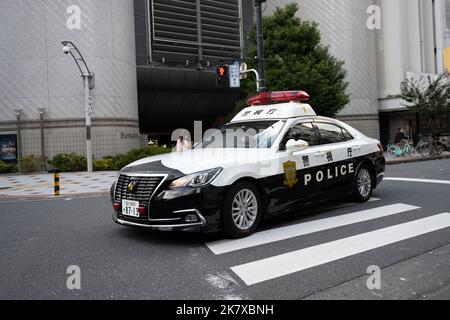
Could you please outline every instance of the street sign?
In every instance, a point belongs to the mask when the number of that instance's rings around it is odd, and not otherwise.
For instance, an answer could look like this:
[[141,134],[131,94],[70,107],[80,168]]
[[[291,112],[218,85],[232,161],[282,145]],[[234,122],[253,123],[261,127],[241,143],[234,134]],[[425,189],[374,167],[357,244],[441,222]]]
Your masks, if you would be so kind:
[[230,88],[240,88],[240,63],[241,62],[237,61],[235,63],[229,66],[230,86]]

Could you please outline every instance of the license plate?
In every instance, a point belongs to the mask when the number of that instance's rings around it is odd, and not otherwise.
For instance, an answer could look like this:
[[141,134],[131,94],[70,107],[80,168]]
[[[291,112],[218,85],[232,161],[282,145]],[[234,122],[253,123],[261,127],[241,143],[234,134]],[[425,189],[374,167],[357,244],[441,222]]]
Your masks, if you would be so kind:
[[122,215],[127,216],[138,218],[140,217],[139,208],[139,202],[136,201],[124,200],[122,202]]

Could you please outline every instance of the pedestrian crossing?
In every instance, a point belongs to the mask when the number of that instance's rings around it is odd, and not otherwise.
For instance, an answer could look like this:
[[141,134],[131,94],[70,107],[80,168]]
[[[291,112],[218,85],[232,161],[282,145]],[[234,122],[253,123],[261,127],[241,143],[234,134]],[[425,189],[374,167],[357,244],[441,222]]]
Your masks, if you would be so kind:
[[[441,213],[429,217],[391,226],[341,239],[262,259],[231,267],[231,269],[246,285],[250,286],[299,272],[386,246],[448,228],[450,227],[450,213]],[[384,205],[328,218],[315,220],[269,230],[265,230],[243,239],[214,241],[206,244],[213,254],[218,256],[265,246],[291,239],[338,228],[385,218],[404,213],[409,213],[422,209],[419,207],[401,203]],[[370,202],[378,201],[380,199],[374,199]]]

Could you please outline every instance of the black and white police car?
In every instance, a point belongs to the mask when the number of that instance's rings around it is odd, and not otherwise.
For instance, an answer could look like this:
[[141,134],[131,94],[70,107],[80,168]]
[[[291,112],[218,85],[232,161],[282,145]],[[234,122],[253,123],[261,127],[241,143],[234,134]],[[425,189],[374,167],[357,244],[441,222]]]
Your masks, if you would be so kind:
[[121,171],[111,190],[111,195],[114,208],[113,220],[120,225],[169,231],[174,230],[211,232],[223,231],[226,236],[236,238],[248,236],[255,232],[262,219],[285,213],[304,206],[343,196],[350,196],[359,203],[370,200],[373,190],[383,181],[385,166],[384,153],[379,141],[369,138],[346,124],[333,119],[317,116],[311,106],[305,103],[309,98],[308,93],[300,91],[262,93],[249,100],[249,107],[241,111],[230,123],[219,129],[206,133],[204,139],[191,150],[147,158],[131,164]]

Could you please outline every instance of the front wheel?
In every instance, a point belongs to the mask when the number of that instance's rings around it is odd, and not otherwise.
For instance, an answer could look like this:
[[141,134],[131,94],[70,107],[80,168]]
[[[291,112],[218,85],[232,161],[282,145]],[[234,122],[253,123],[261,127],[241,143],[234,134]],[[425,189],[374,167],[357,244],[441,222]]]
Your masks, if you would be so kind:
[[410,157],[415,158],[419,157],[418,156],[418,153],[416,149],[414,147],[410,146],[408,149],[408,153]]
[[262,216],[262,202],[257,187],[249,182],[243,182],[233,186],[225,199],[221,217],[223,232],[226,236],[233,238],[241,238],[246,237],[254,233],[258,227]]
[[373,191],[373,184],[371,171],[367,165],[361,165],[356,174],[354,184],[353,197],[356,201],[361,203],[366,202],[371,198]]
[[387,154],[389,158],[394,159],[392,158],[397,158],[398,156],[398,151],[396,147],[392,145],[389,145],[387,149]]

